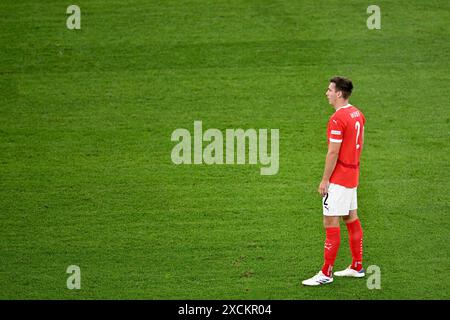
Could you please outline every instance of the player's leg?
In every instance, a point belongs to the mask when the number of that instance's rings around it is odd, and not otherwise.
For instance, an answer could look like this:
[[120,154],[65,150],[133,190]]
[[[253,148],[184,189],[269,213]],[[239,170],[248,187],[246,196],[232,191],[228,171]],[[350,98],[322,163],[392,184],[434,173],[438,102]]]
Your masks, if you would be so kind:
[[325,229],[326,237],[324,245],[324,263],[320,272],[311,278],[303,281],[302,280],[302,285],[313,286],[321,285],[333,282],[332,273],[332,269],[336,258],[340,243],[340,226],[339,228],[340,216],[324,216],[323,220],[323,224]]
[[325,229],[332,227],[340,227],[340,216],[323,216],[323,225]]
[[348,215],[351,199],[348,189],[342,186],[335,184],[330,184],[329,187],[328,194],[323,199],[323,223],[326,235],[324,246],[324,263],[321,270],[323,274],[329,277],[332,277],[332,270],[338,251],[340,244],[340,217]]
[[363,232],[359,218],[357,212],[357,193],[355,188],[352,198],[351,209],[348,216],[342,217],[345,223],[349,234],[349,243],[352,255],[352,262],[350,266],[346,269],[341,271],[335,272],[336,277],[337,276],[360,277],[364,277],[365,273],[362,265],[363,245]]
[[337,255],[340,244],[340,226],[339,224],[340,220],[340,216],[324,216],[323,222],[326,235],[324,246],[324,263],[322,267],[322,273],[329,277],[332,277],[332,271]]
[[340,226],[339,228],[340,216],[324,216],[323,220],[323,224],[325,229],[326,235],[324,246],[324,262],[321,271],[311,278],[303,281],[302,280],[302,285],[313,286],[321,285],[333,282],[332,270],[337,254],[340,243]]
[[336,258],[340,243],[340,229],[339,225],[340,219],[340,215],[348,214],[348,207],[343,209],[342,208],[342,196],[341,192],[343,187],[334,184],[330,184],[328,193],[322,200],[324,218],[323,219],[323,224],[325,229],[326,237],[324,247],[324,263],[321,270],[318,274],[311,278],[303,281],[302,284],[312,286],[330,283],[333,281],[332,274],[332,269]]
[[357,215],[357,210],[350,210],[351,218],[347,219],[344,219],[348,231],[349,237],[349,243],[352,255],[352,261],[351,268],[359,272],[359,271],[363,269],[362,265],[363,251],[363,230],[359,219]]
[[346,224],[351,223],[356,220],[360,220],[359,219],[357,212],[357,209],[353,210],[350,210],[348,216],[342,216],[342,218],[345,223]]

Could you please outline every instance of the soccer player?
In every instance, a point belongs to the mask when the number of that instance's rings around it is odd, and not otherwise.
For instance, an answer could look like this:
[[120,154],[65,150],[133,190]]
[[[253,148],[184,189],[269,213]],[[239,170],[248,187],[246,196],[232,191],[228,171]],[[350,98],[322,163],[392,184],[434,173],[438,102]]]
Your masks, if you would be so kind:
[[324,249],[324,263],[321,271],[310,279],[302,281],[302,285],[313,286],[321,285],[333,282],[333,268],[340,244],[340,216],[345,223],[349,234],[349,242],[352,255],[352,263],[348,268],[334,273],[335,276],[354,277],[358,278],[366,276],[362,264],[362,245],[363,231],[357,213],[357,188],[359,180],[360,157],[363,146],[365,117],[362,112],[350,104],[348,100],[352,92],[353,86],[351,80],[343,77],[335,77],[330,80],[326,95],[329,102],[336,110],[329,120],[327,130],[328,149],[322,181],[320,183],[318,190],[322,197],[323,211],[323,222],[326,234]]

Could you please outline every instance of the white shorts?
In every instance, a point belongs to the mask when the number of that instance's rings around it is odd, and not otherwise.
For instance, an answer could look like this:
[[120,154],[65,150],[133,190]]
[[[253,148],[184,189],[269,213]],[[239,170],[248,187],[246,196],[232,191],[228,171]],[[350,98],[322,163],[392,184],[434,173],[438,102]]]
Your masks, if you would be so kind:
[[322,198],[323,211],[323,215],[328,216],[344,216],[349,215],[349,210],[357,210],[357,187],[353,188],[347,188],[343,186],[331,183],[330,183],[327,194]]

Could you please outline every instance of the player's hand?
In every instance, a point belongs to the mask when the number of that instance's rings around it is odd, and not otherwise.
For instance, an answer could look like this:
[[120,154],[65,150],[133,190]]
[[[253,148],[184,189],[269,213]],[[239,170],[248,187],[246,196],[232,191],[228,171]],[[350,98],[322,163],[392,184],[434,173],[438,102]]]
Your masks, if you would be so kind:
[[323,197],[328,193],[329,181],[326,181],[322,180],[319,186],[318,191],[321,195]]

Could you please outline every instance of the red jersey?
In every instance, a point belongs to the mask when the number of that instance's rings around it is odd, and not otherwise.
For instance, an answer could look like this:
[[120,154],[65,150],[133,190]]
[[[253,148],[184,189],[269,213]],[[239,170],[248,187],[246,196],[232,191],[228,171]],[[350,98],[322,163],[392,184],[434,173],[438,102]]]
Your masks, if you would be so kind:
[[362,112],[352,105],[348,104],[340,108],[331,116],[328,123],[327,132],[328,144],[331,142],[341,143],[338,159],[334,170],[330,178],[330,183],[337,184],[349,188],[357,187],[359,182],[359,173],[360,157],[363,143],[362,138],[364,130],[365,118]]

